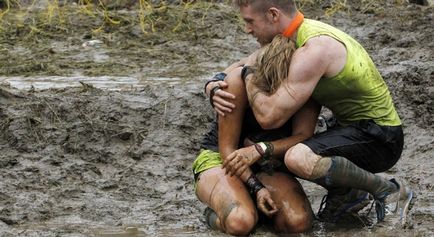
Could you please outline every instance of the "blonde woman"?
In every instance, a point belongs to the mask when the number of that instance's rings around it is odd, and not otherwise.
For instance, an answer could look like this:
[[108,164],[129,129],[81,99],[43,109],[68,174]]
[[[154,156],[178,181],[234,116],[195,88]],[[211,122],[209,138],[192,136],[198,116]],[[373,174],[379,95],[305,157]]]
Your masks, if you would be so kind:
[[[276,232],[285,233],[296,233],[308,231],[312,225],[313,215],[310,204],[300,184],[286,168],[282,162],[285,152],[294,145],[312,136],[318,114],[314,111],[315,106],[313,102],[309,102],[281,127],[270,131],[263,130],[256,121],[248,104],[243,82],[241,78],[241,68],[236,65],[224,70],[228,74],[224,81],[229,85],[223,90],[236,96],[230,101],[236,105],[235,110],[225,116],[218,116],[211,130],[205,137],[202,144],[202,149],[193,165],[197,198],[209,207],[205,210],[205,220],[210,227],[232,235],[248,235],[258,223],[259,216],[263,213],[264,219],[273,226]],[[269,65],[279,66],[284,72],[289,66],[286,60],[290,59],[294,48],[291,42],[284,38],[276,38],[276,41],[265,47],[261,50],[257,73],[267,76],[265,81],[257,81],[258,86],[266,93],[274,93],[280,82],[273,80],[275,73],[280,73]],[[238,159],[259,160],[251,166],[240,167],[243,163],[233,163]],[[237,166],[237,171],[230,169]],[[222,90],[219,86],[214,90]],[[232,163],[228,164],[229,159]]]

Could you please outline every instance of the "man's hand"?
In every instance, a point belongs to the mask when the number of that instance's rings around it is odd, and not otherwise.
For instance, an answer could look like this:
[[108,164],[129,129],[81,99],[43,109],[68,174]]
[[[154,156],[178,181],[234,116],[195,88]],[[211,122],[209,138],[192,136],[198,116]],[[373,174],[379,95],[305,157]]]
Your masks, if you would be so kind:
[[206,93],[209,97],[212,89],[218,86],[219,88],[221,88],[216,90],[213,96],[210,100],[214,106],[213,106],[216,112],[221,116],[225,116],[225,113],[230,113],[234,108],[235,110],[235,105],[228,101],[235,99],[235,96],[232,94],[223,90],[224,89],[228,87],[228,84],[224,81],[214,81],[216,82],[209,82],[206,88]]
[[226,174],[229,174],[230,176],[237,175],[239,178],[243,174],[245,170],[251,166],[254,163],[261,158],[261,156],[254,146],[248,146],[250,147],[245,147],[234,151],[228,156],[226,158],[223,163],[223,168],[226,169]]
[[270,217],[275,214],[278,210],[278,209],[271,197],[271,195],[268,189],[267,188],[263,188],[259,190],[256,195],[257,199],[257,203],[258,209],[262,211],[263,213],[269,217]]

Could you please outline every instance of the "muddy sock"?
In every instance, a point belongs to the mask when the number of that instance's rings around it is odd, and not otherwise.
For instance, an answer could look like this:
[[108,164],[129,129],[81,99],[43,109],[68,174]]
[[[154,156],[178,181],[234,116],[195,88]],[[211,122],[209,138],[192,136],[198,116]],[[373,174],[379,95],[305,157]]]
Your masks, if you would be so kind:
[[381,197],[388,193],[396,192],[397,188],[395,184],[384,178],[364,170],[345,158],[337,156],[332,157],[325,157],[320,159],[315,166],[312,175],[312,181],[328,189],[337,187],[348,188],[354,188],[364,190],[370,193],[376,197]]
[[316,180],[316,182],[327,189],[329,194],[331,193],[335,194],[340,195],[346,194],[349,190],[352,190],[350,188],[334,187],[327,185],[327,183],[325,179],[328,177],[326,175],[330,168],[332,164],[332,160],[329,158],[322,158],[317,161],[317,162],[310,177],[311,180]]

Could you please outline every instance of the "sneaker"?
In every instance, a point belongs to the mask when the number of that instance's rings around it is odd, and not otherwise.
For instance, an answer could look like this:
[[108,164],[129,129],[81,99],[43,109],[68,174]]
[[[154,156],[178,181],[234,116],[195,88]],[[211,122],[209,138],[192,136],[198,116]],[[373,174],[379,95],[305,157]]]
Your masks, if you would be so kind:
[[377,218],[379,222],[384,220],[385,216],[391,214],[395,214],[399,217],[399,221],[402,226],[406,223],[406,217],[412,200],[414,195],[412,190],[400,183],[394,179],[389,180],[397,186],[398,190],[393,193],[387,194],[380,198],[376,198],[375,203],[375,207]]
[[321,202],[319,210],[317,216],[319,220],[324,221],[333,222],[337,222],[344,214],[349,213],[355,214],[356,213],[368,205],[371,201],[373,199],[371,195],[365,191],[355,189],[351,189],[351,191],[346,194],[342,195],[336,195],[328,194],[324,196]]
[[209,207],[206,207],[204,211],[204,215],[206,224],[212,229],[215,230],[219,229],[218,228],[216,225],[216,221],[218,217],[217,216],[216,212]]

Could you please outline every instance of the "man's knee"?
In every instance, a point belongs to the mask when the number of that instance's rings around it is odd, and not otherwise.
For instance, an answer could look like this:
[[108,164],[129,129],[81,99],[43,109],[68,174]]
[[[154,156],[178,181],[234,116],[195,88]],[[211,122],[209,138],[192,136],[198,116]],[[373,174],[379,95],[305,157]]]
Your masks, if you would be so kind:
[[288,150],[285,155],[284,161],[287,168],[292,172],[302,178],[309,178],[312,174],[313,169],[318,160],[322,157],[317,155],[307,146],[305,144],[299,143]]
[[309,231],[312,228],[313,218],[312,214],[306,213],[305,214],[291,215],[285,215],[279,219],[281,220],[276,222],[274,227],[277,232],[282,233],[301,233]]
[[227,217],[225,221],[225,229],[227,234],[238,236],[242,236],[247,235],[252,231],[256,224],[257,220],[257,216],[255,211],[241,208],[237,208],[232,211]]

